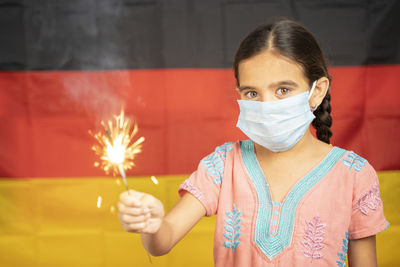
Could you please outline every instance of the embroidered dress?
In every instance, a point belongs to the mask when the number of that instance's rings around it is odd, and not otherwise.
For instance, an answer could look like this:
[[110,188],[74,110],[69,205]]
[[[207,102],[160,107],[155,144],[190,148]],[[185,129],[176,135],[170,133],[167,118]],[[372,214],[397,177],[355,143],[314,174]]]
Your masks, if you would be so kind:
[[322,161],[292,187],[282,202],[273,202],[267,181],[257,161],[252,140],[233,143],[227,143],[217,148],[215,152],[204,158],[200,163],[197,170],[179,187],[181,197],[186,191],[192,193],[205,207],[207,216],[217,215],[217,219],[214,237],[214,261],[216,267],[229,266],[343,266],[346,258],[348,239],[357,239],[376,234],[387,228],[388,223],[384,216],[382,202],[379,193],[379,181],[375,171],[367,161],[353,152],[334,147]]

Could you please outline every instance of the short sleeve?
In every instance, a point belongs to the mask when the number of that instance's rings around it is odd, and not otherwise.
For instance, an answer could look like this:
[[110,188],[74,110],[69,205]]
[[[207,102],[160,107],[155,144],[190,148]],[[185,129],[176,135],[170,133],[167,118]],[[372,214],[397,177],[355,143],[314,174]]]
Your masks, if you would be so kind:
[[181,198],[186,192],[189,192],[199,200],[206,209],[206,216],[211,216],[216,214],[217,212],[218,203],[221,185],[224,174],[227,154],[233,149],[232,143],[227,143],[218,147],[217,147],[213,153],[202,159],[196,171],[180,185],[178,192]]
[[358,239],[374,235],[384,230],[389,226],[389,222],[385,218],[383,210],[383,203],[380,196],[379,184],[379,180],[375,170],[373,168],[367,161],[358,156],[353,153],[355,157],[359,157],[359,164],[349,171],[354,171],[355,177],[353,192],[353,202],[351,219],[348,232],[349,232],[349,239]]

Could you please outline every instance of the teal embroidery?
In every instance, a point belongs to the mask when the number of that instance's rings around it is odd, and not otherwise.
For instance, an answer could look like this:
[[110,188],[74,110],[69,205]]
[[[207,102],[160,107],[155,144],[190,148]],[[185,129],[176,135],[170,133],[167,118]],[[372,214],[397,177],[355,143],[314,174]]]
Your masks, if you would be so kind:
[[281,206],[281,203],[279,202],[273,202],[273,205],[276,206]]
[[338,253],[339,259],[340,260],[336,261],[338,266],[341,267],[345,267],[346,257],[347,257],[348,243],[348,233],[346,230],[345,234],[345,238],[341,241],[343,242],[342,247],[342,252],[340,252]]
[[359,156],[353,152],[351,152],[346,155],[346,159],[343,159],[343,161],[344,165],[348,166],[350,171],[354,167],[355,170],[359,172],[362,168],[362,167],[366,165],[367,161],[367,160]]
[[289,192],[285,200],[281,205],[281,214],[276,235],[270,236],[270,221],[272,214],[272,200],[268,185],[255,155],[252,140],[241,141],[241,149],[243,161],[246,169],[256,190],[258,199],[258,211],[256,221],[254,240],[257,245],[264,254],[270,259],[272,259],[290,245],[293,231],[295,212],[300,201],[311,188],[327,175],[332,168],[347,151],[335,146],[320,163],[304,177],[297,182]]
[[221,184],[222,182],[223,175],[224,171],[224,165],[226,157],[226,153],[231,151],[233,149],[232,142],[231,142],[223,144],[215,149],[215,152],[204,158],[201,162],[204,162],[207,172],[209,176],[214,178],[213,182],[216,184]]
[[387,220],[386,225],[385,227],[382,231],[378,232],[378,234],[382,232],[383,231],[387,230],[389,228],[390,224]]
[[240,243],[241,242],[237,240],[241,235],[242,234],[238,231],[241,229],[240,221],[241,223],[240,215],[241,217],[242,212],[237,210],[235,205],[234,203],[232,212],[226,212],[228,219],[225,219],[226,224],[227,223],[224,227],[227,232],[225,234],[224,232],[224,237],[230,241],[226,241],[222,244],[227,248],[231,248],[233,253],[234,253],[235,249]]

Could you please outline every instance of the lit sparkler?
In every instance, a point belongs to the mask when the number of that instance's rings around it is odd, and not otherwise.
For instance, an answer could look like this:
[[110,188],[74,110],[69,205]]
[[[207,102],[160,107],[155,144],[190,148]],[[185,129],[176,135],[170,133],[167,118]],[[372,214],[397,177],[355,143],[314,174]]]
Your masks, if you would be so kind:
[[[138,130],[137,124],[135,123],[132,130],[131,121],[124,117],[124,111],[122,110],[119,116],[114,116],[115,120],[115,126],[110,119],[106,125],[103,120],[101,123],[104,129],[104,132],[101,131],[93,135],[90,130],[89,133],[100,143],[95,145],[92,148],[102,161],[93,163],[97,167],[101,167],[107,174],[112,172],[114,176],[118,173],[120,174],[124,182],[126,189],[129,195],[129,188],[127,183],[125,170],[128,170],[135,166],[134,161],[135,155],[141,152],[142,143],[144,142],[145,138],[141,137],[132,143],[132,141]],[[100,208],[101,204],[101,198],[99,195],[97,206]],[[151,264],[152,261],[149,253],[147,251],[148,258]],[[110,210],[112,214],[116,209],[112,206]]]
[[135,165],[134,162],[135,155],[141,152],[142,143],[145,139],[141,137],[134,142],[132,141],[138,130],[137,124],[135,123],[132,130],[132,125],[130,120],[124,117],[124,111],[121,111],[120,116],[115,116],[115,125],[110,119],[106,125],[103,121],[101,123],[105,131],[100,131],[94,135],[90,132],[99,143],[91,147],[100,158],[100,162],[95,162],[95,167],[101,167],[107,174],[112,172],[114,176],[118,173],[120,174],[125,184],[127,190],[129,193],[129,188],[127,183],[125,170],[129,170]]

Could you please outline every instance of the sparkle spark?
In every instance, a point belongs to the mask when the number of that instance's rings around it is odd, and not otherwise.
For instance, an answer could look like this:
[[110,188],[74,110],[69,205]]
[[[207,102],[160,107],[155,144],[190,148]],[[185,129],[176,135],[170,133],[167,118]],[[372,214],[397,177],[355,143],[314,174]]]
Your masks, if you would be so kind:
[[142,144],[145,140],[144,137],[140,137],[134,142],[132,141],[138,130],[138,126],[135,122],[132,130],[132,122],[124,116],[124,111],[121,111],[120,116],[114,116],[114,123],[110,120],[105,124],[103,120],[101,123],[105,131],[100,131],[93,135],[90,131],[89,133],[97,140],[98,144],[95,144],[92,148],[99,157],[101,162],[95,162],[94,166],[102,168],[108,175],[111,171],[114,176],[119,173],[122,175],[121,171],[128,170],[135,166],[134,161],[135,155],[141,152]]

